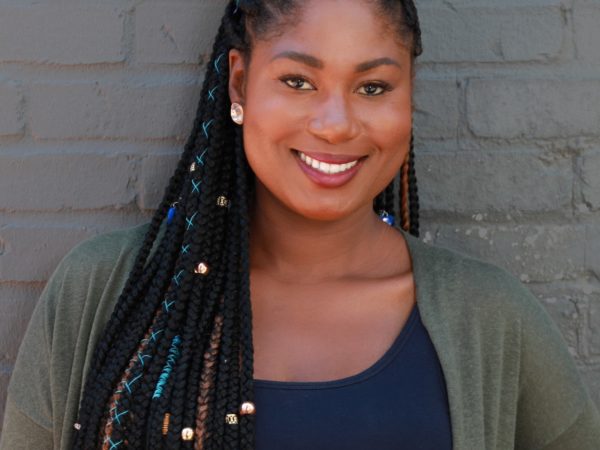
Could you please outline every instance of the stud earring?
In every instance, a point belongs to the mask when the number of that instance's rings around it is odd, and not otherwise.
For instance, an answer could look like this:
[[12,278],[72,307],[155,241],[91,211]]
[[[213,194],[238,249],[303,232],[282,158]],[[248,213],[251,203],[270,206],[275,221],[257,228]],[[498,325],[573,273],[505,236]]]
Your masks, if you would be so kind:
[[239,125],[243,125],[244,115],[243,106],[238,103],[234,102],[231,106],[231,117],[234,122]]

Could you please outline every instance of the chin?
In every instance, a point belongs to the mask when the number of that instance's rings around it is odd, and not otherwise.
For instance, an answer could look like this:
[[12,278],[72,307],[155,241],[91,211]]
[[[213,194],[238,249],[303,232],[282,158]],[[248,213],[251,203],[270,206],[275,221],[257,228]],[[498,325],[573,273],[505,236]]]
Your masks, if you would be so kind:
[[326,206],[318,208],[313,207],[305,208],[292,206],[290,209],[300,216],[308,220],[324,222],[332,222],[341,220],[353,214],[355,210],[345,207],[336,207]]

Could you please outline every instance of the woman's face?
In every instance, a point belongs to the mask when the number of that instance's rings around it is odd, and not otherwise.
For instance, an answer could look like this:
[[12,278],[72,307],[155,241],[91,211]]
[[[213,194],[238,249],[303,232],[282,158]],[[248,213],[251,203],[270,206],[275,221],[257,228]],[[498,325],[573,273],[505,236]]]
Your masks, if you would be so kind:
[[230,51],[230,98],[244,106],[243,132],[247,159],[257,179],[257,206],[272,202],[304,217],[317,220],[337,220],[370,206],[376,195],[384,189],[398,171],[408,152],[411,129],[411,102],[412,80],[410,49],[401,43],[393,28],[378,16],[373,6],[362,0],[313,0],[306,3],[299,18],[272,39],[255,41],[248,67],[244,66],[243,56],[236,50]]

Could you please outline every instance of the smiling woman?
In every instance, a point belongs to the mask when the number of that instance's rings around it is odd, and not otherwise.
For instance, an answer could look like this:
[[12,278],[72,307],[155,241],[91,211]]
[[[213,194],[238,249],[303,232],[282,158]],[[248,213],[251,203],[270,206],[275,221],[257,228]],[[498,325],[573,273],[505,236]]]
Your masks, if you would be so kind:
[[[244,146],[247,159],[257,179],[257,203],[265,206],[257,211],[271,210],[270,202],[276,201],[303,217],[319,220],[337,220],[352,214],[356,217],[370,217],[373,200],[391,181],[408,155],[412,123],[412,45],[409,39],[399,46],[396,34],[389,32],[388,20],[373,12],[373,6],[362,2],[324,2],[315,7],[304,7],[297,24],[274,38],[256,41],[248,53],[233,49],[229,54],[230,77],[229,92],[232,101],[242,104],[245,112],[244,127]],[[338,26],[336,33],[331,33],[331,25],[334,21]],[[351,165],[342,170],[341,164]]]
[[532,295],[502,269],[417,241],[419,225],[412,131],[414,60],[421,52],[419,20],[412,0],[370,0],[229,1],[214,45],[193,130],[160,207],[149,225],[101,236],[79,246],[61,264],[47,286],[35,312],[12,379],[1,449],[278,449],[556,449],[591,450],[600,448],[600,419],[556,326]]

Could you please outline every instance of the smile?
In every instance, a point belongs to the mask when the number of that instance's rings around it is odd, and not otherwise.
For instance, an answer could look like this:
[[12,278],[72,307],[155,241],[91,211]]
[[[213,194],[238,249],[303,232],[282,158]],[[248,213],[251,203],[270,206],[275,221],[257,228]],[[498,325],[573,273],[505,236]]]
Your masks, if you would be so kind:
[[345,172],[349,170],[358,164],[359,159],[341,164],[323,162],[309,156],[298,150],[298,155],[302,161],[314,169],[320,172],[328,175],[341,173]]

